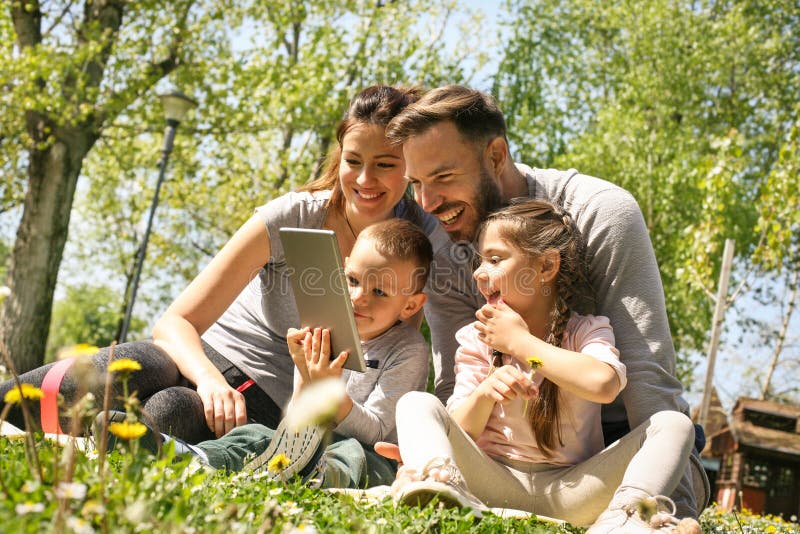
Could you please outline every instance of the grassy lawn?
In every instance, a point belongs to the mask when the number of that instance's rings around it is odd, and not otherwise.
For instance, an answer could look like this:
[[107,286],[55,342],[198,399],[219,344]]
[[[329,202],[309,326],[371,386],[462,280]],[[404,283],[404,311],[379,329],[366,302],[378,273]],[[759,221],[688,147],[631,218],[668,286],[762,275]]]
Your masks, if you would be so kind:
[[[0,532],[184,532],[188,533],[335,532],[529,532],[537,533],[582,532],[581,528],[554,525],[531,519],[504,519],[489,515],[478,521],[465,511],[440,509],[433,505],[424,509],[395,506],[391,501],[367,502],[293,484],[276,485],[258,474],[242,473],[229,475],[201,467],[197,463],[166,457],[159,461],[147,453],[118,450],[108,455],[101,471],[100,460],[94,452],[74,454],[48,440],[36,440],[36,455],[43,479],[37,480],[36,462],[22,440],[0,438]],[[709,508],[702,517],[705,532],[797,532],[797,525],[748,514],[724,514]]]

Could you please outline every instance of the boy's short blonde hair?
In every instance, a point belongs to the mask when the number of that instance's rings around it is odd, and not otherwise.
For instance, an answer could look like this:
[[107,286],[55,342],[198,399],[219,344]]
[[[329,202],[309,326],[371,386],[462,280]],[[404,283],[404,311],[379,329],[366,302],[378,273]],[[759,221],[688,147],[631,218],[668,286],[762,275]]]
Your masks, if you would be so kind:
[[370,225],[360,233],[358,239],[370,239],[379,253],[391,259],[412,262],[415,267],[414,273],[415,277],[414,292],[417,293],[422,291],[428,279],[433,253],[432,246],[428,238],[420,228],[409,221],[397,217]]

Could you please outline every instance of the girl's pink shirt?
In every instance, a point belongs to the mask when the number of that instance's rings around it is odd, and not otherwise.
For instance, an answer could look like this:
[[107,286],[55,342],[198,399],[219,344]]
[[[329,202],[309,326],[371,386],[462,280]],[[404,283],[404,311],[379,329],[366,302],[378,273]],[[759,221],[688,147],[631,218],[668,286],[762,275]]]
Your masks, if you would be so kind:
[[[482,433],[476,444],[490,456],[525,461],[558,465],[574,465],[589,458],[604,448],[601,420],[601,405],[560,390],[559,401],[563,447],[557,448],[548,459],[539,448],[529,423],[523,414],[524,400],[517,399],[505,405],[496,404]],[[589,355],[611,366],[619,378],[619,392],[626,386],[626,367],[619,359],[619,351],[615,348],[614,334],[607,317],[573,314],[567,324],[562,345],[564,349]],[[491,349],[477,337],[478,331],[470,324],[460,329],[455,336],[460,345],[455,358],[456,383],[453,394],[448,401],[447,406],[450,412],[467,398],[487,376],[491,365]],[[513,365],[525,373],[530,372],[530,366],[504,354],[502,363]],[[540,373],[533,381],[539,385],[543,378]]]

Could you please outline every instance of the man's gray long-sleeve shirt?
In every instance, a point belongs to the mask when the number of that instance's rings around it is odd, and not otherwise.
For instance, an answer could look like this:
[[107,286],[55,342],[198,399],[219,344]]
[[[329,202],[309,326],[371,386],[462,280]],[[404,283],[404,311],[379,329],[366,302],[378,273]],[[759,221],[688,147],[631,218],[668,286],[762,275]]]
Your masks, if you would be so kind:
[[[688,415],[688,405],[682,397],[682,386],[675,376],[675,355],[668,324],[662,283],[651,242],[640,208],[630,193],[612,183],[571,170],[535,169],[517,164],[528,182],[528,197],[547,200],[561,206],[573,217],[586,243],[586,258],[590,281],[595,295],[594,313],[608,317],[614,330],[622,362],[627,366],[628,384],[613,404],[603,407],[603,423],[616,423],[627,419],[632,429],[660,410],[678,410]],[[434,272],[434,285],[455,284],[456,291],[430,291],[426,305],[426,317],[431,329],[434,360],[436,394],[444,403],[452,392],[454,381],[454,357],[457,346],[453,333],[475,319],[474,313],[484,302],[476,287],[466,262],[455,261],[460,270],[448,277]],[[470,253],[469,244],[457,244],[452,247],[454,256]]]

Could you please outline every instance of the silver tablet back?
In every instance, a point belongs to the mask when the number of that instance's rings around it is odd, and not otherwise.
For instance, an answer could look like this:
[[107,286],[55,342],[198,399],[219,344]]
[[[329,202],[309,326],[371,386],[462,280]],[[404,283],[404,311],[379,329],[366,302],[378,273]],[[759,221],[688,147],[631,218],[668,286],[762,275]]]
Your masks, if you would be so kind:
[[287,263],[290,269],[290,277],[295,299],[301,322],[299,326],[320,327],[329,329],[331,338],[331,356],[335,357],[343,351],[347,351],[349,355],[344,365],[345,368],[361,372],[365,372],[365,365],[341,258],[334,232],[329,230],[323,230],[292,228],[280,228],[279,232]]

